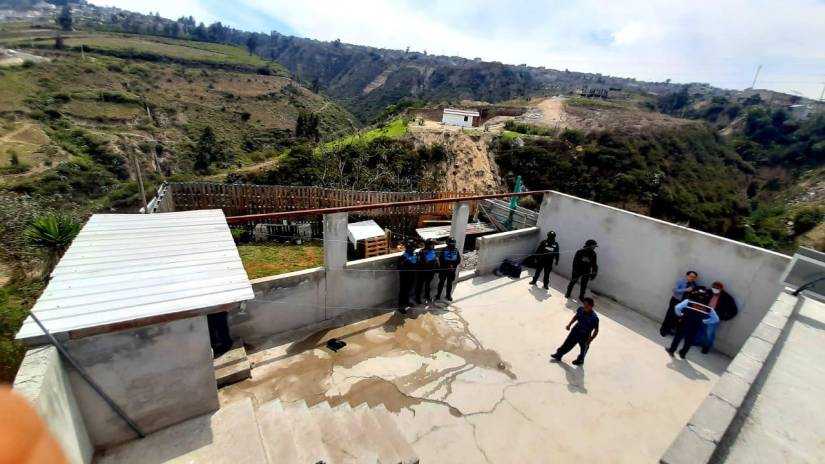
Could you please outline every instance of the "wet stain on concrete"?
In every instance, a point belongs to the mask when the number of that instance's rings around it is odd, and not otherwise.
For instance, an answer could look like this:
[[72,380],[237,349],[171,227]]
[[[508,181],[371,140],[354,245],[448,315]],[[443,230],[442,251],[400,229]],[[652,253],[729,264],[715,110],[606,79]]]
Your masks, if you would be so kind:
[[[258,405],[274,399],[289,402],[304,400],[309,407],[325,401],[334,406],[346,402],[353,406],[363,403],[373,406],[382,405],[394,412],[425,402],[437,403],[446,406],[454,416],[461,416],[462,412],[445,402],[452,390],[452,383],[460,374],[476,368],[494,370],[512,379],[517,378],[497,352],[485,348],[469,329],[469,325],[458,312],[437,309],[431,312],[406,315],[395,313],[380,315],[351,325],[318,331],[286,348],[286,356],[253,370],[253,378],[221,389],[221,395],[224,403],[248,396]],[[333,337],[343,340],[348,345],[336,354],[325,347],[326,341]]]

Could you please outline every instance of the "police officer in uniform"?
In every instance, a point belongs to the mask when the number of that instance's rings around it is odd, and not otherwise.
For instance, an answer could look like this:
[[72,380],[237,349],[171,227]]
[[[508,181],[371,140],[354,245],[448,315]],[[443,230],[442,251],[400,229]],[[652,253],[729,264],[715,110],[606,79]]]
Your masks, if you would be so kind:
[[415,252],[415,242],[412,240],[408,240],[405,245],[405,250],[400,257],[398,265],[400,279],[398,303],[399,310],[402,314],[406,314],[408,308],[411,306],[410,298],[415,281],[415,275],[418,268],[418,256]]
[[595,240],[589,238],[586,242],[584,247],[576,252],[573,261],[573,266],[571,279],[566,291],[566,298],[570,298],[574,287],[580,280],[580,300],[584,300],[587,285],[589,281],[595,279],[598,271],[597,256],[594,250],[598,245]]
[[554,263],[558,266],[559,258],[559,246],[556,240],[556,233],[553,231],[549,231],[546,239],[540,242],[535,253],[536,265],[536,271],[530,285],[536,285],[540,274],[544,272],[543,284],[545,289],[549,289],[549,279]]
[[422,290],[424,295],[424,301],[429,303],[431,299],[431,282],[439,265],[438,256],[434,248],[435,244],[433,240],[429,239],[425,241],[425,245],[423,249],[418,252],[418,274],[416,284],[416,304],[422,304]]
[[458,267],[461,262],[461,253],[456,248],[456,241],[451,237],[446,240],[446,248],[442,251],[440,259],[439,278],[436,300],[441,299],[442,291],[446,280],[446,300],[452,301],[451,294]]

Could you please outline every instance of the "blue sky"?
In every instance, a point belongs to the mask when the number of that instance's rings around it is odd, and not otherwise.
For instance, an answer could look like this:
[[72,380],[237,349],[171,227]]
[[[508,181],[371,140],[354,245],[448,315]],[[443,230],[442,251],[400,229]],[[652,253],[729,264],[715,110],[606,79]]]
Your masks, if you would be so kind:
[[825,2],[821,0],[689,0],[633,0],[613,1],[591,0],[530,0],[508,3],[497,0],[360,0],[356,1],[304,0],[91,0],[95,4],[110,5],[141,12],[159,11],[162,16],[173,18],[190,14],[207,24],[216,20],[242,29],[266,32],[273,31],[323,40],[340,39],[345,42],[389,48],[416,50],[512,63],[608,74],[647,80],[671,79],[675,82],[707,82],[721,87],[742,89],[750,85],[757,65],[764,65],[756,86],[819,98],[825,80]]

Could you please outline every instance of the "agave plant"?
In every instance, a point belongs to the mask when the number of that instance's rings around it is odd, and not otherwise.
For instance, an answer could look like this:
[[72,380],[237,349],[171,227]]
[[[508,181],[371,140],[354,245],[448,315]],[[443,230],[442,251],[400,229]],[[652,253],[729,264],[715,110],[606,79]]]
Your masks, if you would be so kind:
[[39,217],[33,221],[25,231],[25,237],[30,245],[43,251],[46,256],[44,271],[44,278],[49,275],[80,230],[82,226],[80,222],[71,217],[51,213]]

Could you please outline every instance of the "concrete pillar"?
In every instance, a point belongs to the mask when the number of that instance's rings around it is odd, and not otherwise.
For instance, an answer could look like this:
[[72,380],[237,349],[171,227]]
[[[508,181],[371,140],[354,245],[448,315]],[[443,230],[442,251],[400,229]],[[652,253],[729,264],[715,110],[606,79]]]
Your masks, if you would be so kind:
[[329,319],[339,314],[348,303],[346,295],[347,286],[345,274],[345,268],[347,261],[347,248],[349,244],[347,235],[348,213],[334,213],[324,215],[324,256],[325,280],[324,318]]
[[324,259],[324,266],[327,271],[343,270],[347,261],[347,254],[348,238],[347,233],[348,217],[348,213],[334,213],[324,215],[323,221]]
[[541,241],[545,238],[547,233],[552,229],[552,220],[551,205],[552,193],[548,192],[543,195],[536,226],[541,230],[539,236]]
[[466,235],[466,228],[468,223],[470,207],[469,202],[458,202],[454,204],[454,209],[451,224],[451,230],[450,234],[456,241],[456,248],[463,253]]

